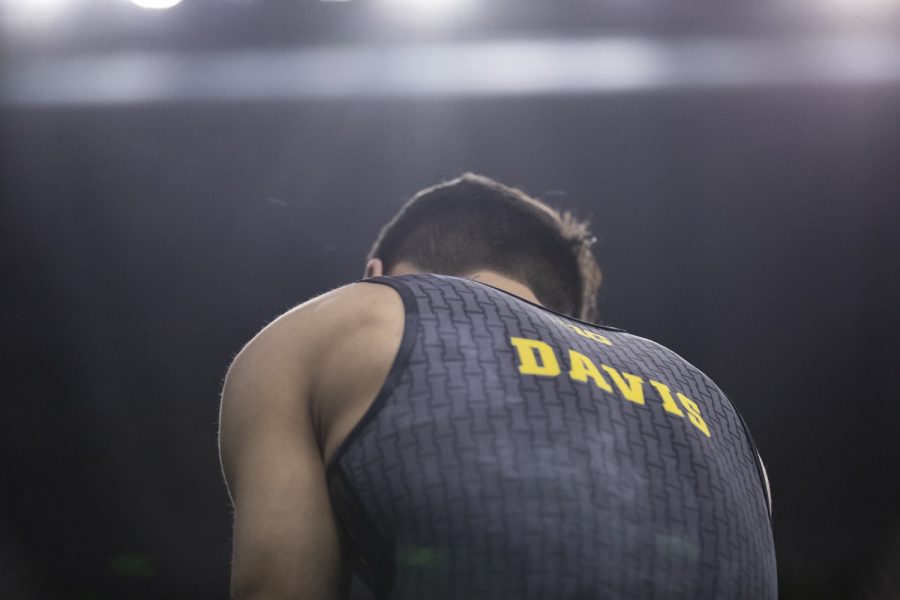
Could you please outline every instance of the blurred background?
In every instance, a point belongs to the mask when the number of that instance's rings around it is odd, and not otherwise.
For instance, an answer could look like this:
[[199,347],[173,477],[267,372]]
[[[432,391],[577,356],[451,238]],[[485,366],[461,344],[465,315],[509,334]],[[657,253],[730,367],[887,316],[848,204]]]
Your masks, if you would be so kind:
[[218,393],[230,359],[260,327],[291,306],[362,275],[364,255],[382,223],[415,191],[469,170],[491,176],[592,221],[605,278],[600,305],[602,321],[666,344],[706,372],[730,395],[751,427],[771,478],[782,599],[897,598],[900,579],[900,404],[897,400],[900,326],[900,0],[678,0],[371,0],[282,2],[262,0],[0,0],[0,263],[2,406],[0,421],[0,593],[3,598],[225,598],[228,593],[231,515],[216,452]]

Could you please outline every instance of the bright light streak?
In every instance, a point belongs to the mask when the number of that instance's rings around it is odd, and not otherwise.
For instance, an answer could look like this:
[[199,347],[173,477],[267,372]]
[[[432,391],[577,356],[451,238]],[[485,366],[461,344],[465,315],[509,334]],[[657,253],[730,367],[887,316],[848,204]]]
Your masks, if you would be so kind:
[[397,15],[397,17],[425,24],[442,24],[467,14],[471,12],[476,4],[476,0],[382,0],[386,8]]
[[0,105],[114,105],[175,101],[312,100],[359,98],[445,98],[587,94],[598,95],[652,91],[758,88],[778,88],[811,85],[900,85],[900,40],[893,37],[850,36],[799,38],[697,38],[689,40],[663,40],[635,37],[613,37],[576,40],[545,39],[417,43],[389,46],[352,45],[282,50],[245,50],[188,55],[160,52],[125,52],[76,56],[24,58],[10,65],[0,91]]
[[130,0],[136,5],[143,8],[152,9],[168,9],[180,4],[181,0]]
[[15,8],[25,11],[32,11],[39,12],[57,10],[63,6],[68,0],[30,0],[27,2],[19,2]]
[[824,8],[836,15],[845,16],[851,16],[866,19],[884,17],[900,12],[900,0],[819,0]]
[[13,21],[22,21],[26,22],[35,21],[40,21],[58,17],[68,8],[69,0],[32,0],[15,2],[8,0],[4,2],[0,0],[0,17],[8,18]]

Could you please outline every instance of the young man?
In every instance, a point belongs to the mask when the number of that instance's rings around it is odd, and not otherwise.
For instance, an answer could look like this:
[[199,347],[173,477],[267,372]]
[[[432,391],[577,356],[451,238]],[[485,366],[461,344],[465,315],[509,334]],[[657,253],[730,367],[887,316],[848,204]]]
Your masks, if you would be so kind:
[[420,192],[384,227],[369,256],[365,280],[328,292],[286,313],[263,330],[240,352],[229,371],[222,399],[220,440],[223,466],[235,508],[233,590],[235,598],[337,599],[346,597],[351,572],[364,581],[376,598],[411,599],[775,598],[775,564],[765,476],[747,427],[723,393],[702,373],[670,351],[646,339],[592,323],[600,277],[586,226],[513,189],[481,176],[468,174]]

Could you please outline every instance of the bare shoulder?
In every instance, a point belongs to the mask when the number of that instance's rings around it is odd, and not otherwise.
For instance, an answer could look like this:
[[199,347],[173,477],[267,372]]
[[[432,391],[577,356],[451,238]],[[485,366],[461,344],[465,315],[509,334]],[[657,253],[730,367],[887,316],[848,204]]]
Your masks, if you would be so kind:
[[223,473],[235,506],[234,560],[232,577],[233,595],[248,598],[253,592],[270,597],[339,598],[348,581],[341,560],[338,535],[325,483],[325,449],[339,444],[335,425],[349,423],[348,410],[371,393],[369,383],[379,374],[384,343],[403,321],[402,301],[397,293],[382,284],[356,283],[325,293],[283,314],[258,333],[236,356],[226,378],[220,409],[220,451]]
[[[385,376],[402,337],[405,320],[402,299],[391,287],[377,283],[357,282],[324,293],[286,312],[264,328],[240,351],[229,370],[223,397],[223,408],[230,404],[233,413],[245,413],[248,420],[276,415],[298,425],[305,422],[323,455],[327,455],[338,442],[333,431],[344,427],[377,390]],[[232,421],[246,422],[242,417]]]
[[319,322],[325,327],[344,329],[363,324],[376,323],[382,320],[396,315],[398,309],[402,309],[402,301],[398,293],[392,288],[386,285],[364,281],[360,281],[331,291],[297,307],[287,314],[301,313],[308,320]]
[[359,327],[373,325],[396,316],[399,308],[402,312],[402,301],[398,293],[388,286],[361,281],[343,286],[317,296],[287,311],[261,330],[244,348],[238,356],[239,361],[246,355],[258,353],[269,354],[273,353],[282,354],[286,351],[293,353],[320,355],[324,348],[314,346],[317,341],[334,341],[336,336],[352,335]]

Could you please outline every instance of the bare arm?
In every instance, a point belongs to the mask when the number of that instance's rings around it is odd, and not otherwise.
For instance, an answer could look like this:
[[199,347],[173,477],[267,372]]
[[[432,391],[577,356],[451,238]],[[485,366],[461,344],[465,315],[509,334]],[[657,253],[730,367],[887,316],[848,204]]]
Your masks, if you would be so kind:
[[[244,348],[230,368],[223,393],[220,418],[220,448],[223,470],[234,504],[234,545],[232,579],[232,596],[237,599],[275,599],[334,600],[346,594],[348,578],[341,566],[339,537],[327,490],[324,467],[314,431],[309,400],[316,366],[313,351],[302,348],[316,348],[315,327],[305,327],[302,307],[296,314],[283,317],[268,327]],[[309,336],[298,344],[298,336]]]

